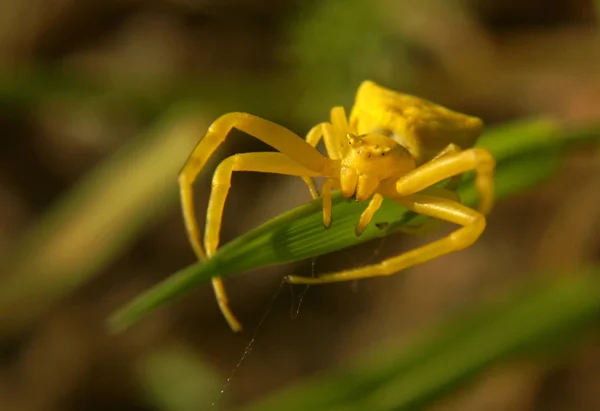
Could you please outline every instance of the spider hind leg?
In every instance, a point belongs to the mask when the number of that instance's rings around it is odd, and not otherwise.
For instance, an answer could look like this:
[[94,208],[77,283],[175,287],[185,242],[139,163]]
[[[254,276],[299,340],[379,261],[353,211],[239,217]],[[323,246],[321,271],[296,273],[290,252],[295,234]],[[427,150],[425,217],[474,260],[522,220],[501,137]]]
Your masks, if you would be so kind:
[[461,227],[446,237],[391,258],[385,260],[380,263],[358,268],[323,275],[316,278],[297,276],[288,276],[287,280],[291,283],[300,284],[320,284],[391,275],[409,267],[417,265],[449,253],[463,249],[471,245],[482,233],[486,224],[485,217],[480,213],[466,206],[451,200],[422,194],[416,194],[403,198],[395,198],[394,200],[415,212],[457,224]]

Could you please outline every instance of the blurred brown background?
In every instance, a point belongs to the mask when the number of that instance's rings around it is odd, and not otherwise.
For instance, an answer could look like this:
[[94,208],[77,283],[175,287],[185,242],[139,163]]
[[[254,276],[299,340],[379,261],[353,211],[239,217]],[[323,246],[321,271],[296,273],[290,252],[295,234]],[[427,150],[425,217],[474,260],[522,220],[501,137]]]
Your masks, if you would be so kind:
[[[242,0],[126,0],[80,1],[3,0],[0,4],[0,273],[5,295],[0,310],[0,409],[14,411],[63,410],[207,410],[234,368],[286,273],[310,274],[313,261],[251,272],[226,281],[234,309],[246,326],[245,334],[233,335],[219,313],[208,285],[155,313],[121,335],[108,335],[105,320],[111,312],[171,273],[193,262],[177,203],[176,175],[193,145],[212,120],[223,111],[244,110],[276,120],[303,135],[315,121],[325,119],[332,104],[350,105],[358,82],[367,76],[483,118],[491,124],[519,117],[543,114],[573,124],[600,120],[600,34],[594,1],[403,1],[381,0],[375,2]],[[302,300],[298,317],[292,320],[302,288],[282,287],[257,335],[253,351],[239,367],[215,409],[252,400],[309,374],[338,365],[368,348],[410,333],[469,303],[490,298],[528,273],[546,268],[573,267],[600,258],[600,161],[598,152],[579,150],[569,155],[556,178],[536,190],[498,205],[481,240],[469,249],[388,278],[310,288]],[[434,409],[469,410],[600,410],[600,348],[597,340],[584,344],[567,363],[549,371],[527,365],[504,366]],[[309,200],[300,180],[262,175],[238,175],[226,211],[222,236],[224,243],[273,216]],[[314,260],[316,273],[365,264],[427,240],[400,235]],[[184,125],[185,133],[155,125],[164,113],[197,98],[203,108]],[[218,157],[262,147],[253,140],[236,133]],[[198,182],[199,210],[205,209],[210,172]]]

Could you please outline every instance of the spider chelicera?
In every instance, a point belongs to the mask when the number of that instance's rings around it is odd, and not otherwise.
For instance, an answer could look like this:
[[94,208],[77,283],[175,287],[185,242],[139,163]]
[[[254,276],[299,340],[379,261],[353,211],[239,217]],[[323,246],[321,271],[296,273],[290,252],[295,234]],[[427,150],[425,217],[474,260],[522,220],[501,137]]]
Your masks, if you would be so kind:
[[[324,226],[329,227],[332,222],[331,189],[341,189],[343,196],[360,202],[369,201],[356,226],[356,236],[363,232],[386,197],[417,213],[462,226],[443,238],[375,264],[314,277],[287,276],[289,282],[299,284],[319,284],[388,275],[452,252],[466,248],[476,241],[486,227],[485,216],[492,207],[494,191],[493,186],[494,158],[486,149],[473,147],[484,125],[480,119],[453,111],[420,98],[395,92],[366,80],[360,86],[348,121],[343,107],[333,107],[329,122],[321,123],[311,129],[305,139],[276,123],[245,113],[229,113],[221,116],[213,123],[193,151],[179,175],[182,208],[189,239],[198,258],[203,260],[211,257],[217,250],[224,206],[234,171],[249,171],[299,176],[305,181],[313,198],[322,198]],[[210,157],[224,141],[232,128],[240,130],[275,148],[279,152],[259,152],[236,154],[222,161],[214,173],[203,245],[195,216],[192,185]],[[461,174],[475,169],[475,185],[481,196],[478,211],[463,205],[451,189]],[[231,311],[221,277],[214,277],[212,283],[220,309],[233,331],[240,331],[242,326]],[[325,177],[319,196],[312,177]],[[315,147],[324,139],[328,158],[321,154]],[[445,188],[431,186],[448,179],[451,184]]]

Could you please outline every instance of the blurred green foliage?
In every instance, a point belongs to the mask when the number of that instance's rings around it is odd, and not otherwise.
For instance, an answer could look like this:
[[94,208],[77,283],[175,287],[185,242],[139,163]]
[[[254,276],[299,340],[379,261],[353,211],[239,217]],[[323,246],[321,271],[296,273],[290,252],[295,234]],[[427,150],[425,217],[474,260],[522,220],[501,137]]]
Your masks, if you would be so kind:
[[[410,77],[410,66],[405,55],[407,41],[393,34],[382,18],[383,8],[373,6],[371,2],[363,0],[332,0],[334,1],[309,2],[305,3],[299,17],[291,27],[291,47],[289,52],[293,58],[294,66],[293,71],[301,90],[296,106],[297,111],[309,113],[326,113],[333,106],[352,101],[356,87],[365,79],[370,79],[399,89],[407,84]],[[316,117],[311,118],[311,122],[318,122],[320,118]]]
[[175,106],[143,135],[137,138],[92,170],[53,206],[43,216],[15,245],[4,261],[0,261],[3,271],[7,273],[0,288],[0,334],[16,332],[42,313],[54,302],[83,284],[113,261],[127,249],[149,223],[175,204],[177,197],[174,177],[196,142],[196,137],[207,124],[192,106]]
[[[421,44],[419,39],[407,35],[384,16],[392,5],[395,13],[423,3],[381,1],[376,8],[367,0],[303,2],[301,13],[293,18],[286,55],[291,70],[284,77],[272,73],[248,78],[225,78],[216,73],[202,78],[183,77],[167,85],[125,81],[115,86],[42,66],[0,71],[0,103],[4,108],[29,107],[59,99],[92,102],[99,109],[115,106],[144,118],[153,124],[128,146],[98,166],[43,215],[39,222],[17,243],[9,261],[2,261],[2,270],[8,274],[0,286],[0,332],[9,333],[24,326],[55,302],[89,280],[125,251],[147,225],[176,203],[176,173],[213,116],[225,111],[244,110],[272,119],[306,126],[324,118],[330,106],[343,104],[348,108],[358,83],[368,77],[398,89],[409,90],[416,71],[409,58],[410,48]],[[435,328],[423,338],[416,338],[412,344],[390,347],[344,369],[301,384],[245,409],[249,410],[416,410],[424,406],[502,360],[549,349],[559,342],[571,343],[588,327],[596,325],[600,308],[598,267],[520,290],[498,303],[473,307],[453,321]],[[253,268],[305,259],[392,234],[404,224],[418,224],[423,219],[388,201],[375,218],[390,223],[384,230],[372,226],[358,239],[353,228],[365,205],[348,202],[336,195],[333,228],[323,230],[319,201],[312,202],[270,221],[222,247],[213,259],[184,268],[131,303],[111,319],[114,329],[126,328],[145,314],[219,275],[239,275]],[[499,200],[521,193],[552,176],[570,145],[600,139],[600,127],[561,129],[552,121],[526,120],[489,129],[479,144],[490,149],[498,160],[496,187]],[[214,374],[185,347],[163,347],[140,363],[137,371],[141,387],[155,407],[170,411],[185,411],[205,402],[216,389]],[[459,191],[467,204],[475,204],[477,195],[467,175]],[[465,2],[450,2],[453,9]],[[295,98],[282,98],[282,90]]]
[[198,411],[198,404],[209,404],[218,397],[221,382],[216,376],[215,370],[209,368],[204,358],[200,358],[193,348],[187,346],[183,343],[169,343],[161,346],[139,361],[136,370],[141,388],[145,395],[148,403],[165,411]]
[[276,411],[283,409],[293,411],[361,411],[416,411],[437,400],[444,394],[473,379],[488,368],[503,360],[521,358],[525,355],[541,360],[546,356],[557,356],[557,348],[564,347],[600,323],[600,268],[596,267],[565,275],[561,273],[534,283],[527,283],[502,300],[469,308],[446,323],[440,324],[409,343],[399,341],[382,348],[339,370],[308,379],[247,407],[239,408],[245,411]]

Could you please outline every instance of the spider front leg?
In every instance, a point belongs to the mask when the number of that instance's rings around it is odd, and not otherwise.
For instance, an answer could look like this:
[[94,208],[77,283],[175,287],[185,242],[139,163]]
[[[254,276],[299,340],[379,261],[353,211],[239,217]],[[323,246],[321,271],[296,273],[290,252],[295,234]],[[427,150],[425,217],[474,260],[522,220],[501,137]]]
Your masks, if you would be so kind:
[[[323,123],[313,127],[309,132],[306,137],[306,142],[312,146],[316,148],[323,134],[322,127]],[[307,186],[313,199],[316,199],[320,197],[313,179],[309,177],[301,177]]]
[[359,221],[355,229],[356,236],[360,236],[365,230],[372,219],[377,210],[380,208],[383,201],[383,196],[377,192],[373,196],[367,207],[363,212],[360,217]]
[[[345,148],[341,139],[340,141],[340,134],[339,129],[336,133],[336,128],[330,123],[323,122],[312,128],[307,135],[306,140],[310,145],[316,148],[322,139],[324,141],[326,150],[329,158],[335,160],[342,158]],[[331,111],[336,112],[336,108]]]
[[[406,225],[399,228],[399,231],[403,233],[418,236],[425,236],[434,233],[444,222],[443,220],[431,218],[417,225]],[[449,199],[460,204],[460,198],[457,192],[444,188],[432,186],[422,191],[419,193],[436,197]]]
[[[436,161],[440,159],[449,155],[456,154],[462,151],[458,145],[452,143],[447,146],[434,157],[431,161]],[[455,190],[458,186],[461,180],[462,176],[460,175],[453,176],[445,187],[446,189],[451,190]]]
[[[341,159],[347,149],[344,143],[347,140],[343,140],[339,137],[345,136],[347,132],[351,131],[346,116],[345,111],[343,107],[334,107],[331,111],[331,123],[323,122],[312,128],[307,135],[306,140],[310,145],[316,148],[323,138],[329,159],[336,160]],[[322,186],[323,222],[326,228],[330,227],[332,219],[332,201],[331,197],[332,181],[327,179]],[[310,184],[307,180],[313,181],[310,179],[305,179],[306,185]]]
[[262,118],[245,113],[229,113],[218,118],[209,128],[207,132],[197,145],[185,164],[179,175],[180,194],[184,218],[186,222],[189,239],[198,258],[205,259],[206,254],[202,247],[195,214],[192,185],[210,157],[225,140],[232,128],[240,130],[262,141],[283,153],[308,169],[319,171],[323,175],[332,174],[332,162],[322,155],[313,147],[300,137],[286,128]]
[[[307,143],[316,148],[324,136],[328,153],[328,154],[331,159],[337,159],[337,152],[330,151],[330,134],[326,133],[325,128],[328,124],[326,123],[320,123],[312,128],[307,134],[306,139]],[[326,227],[328,226],[327,221],[331,222],[331,204],[327,209],[327,203],[331,203],[330,192],[325,185],[322,187],[323,205],[323,220]],[[314,181],[309,177],[301,177],[308,187],[313,199],[316,199],[320,197],[316,188]],[[328,194],[329,199],[325,198]]]
[[482,214],[486,214],[491,210],[494,196],[493,179],[493,173],[495,165],[494,159],[488,151],[482,148],[471,149],[439,157],[415,169],[399,179],[396,184],[396,191],[399,196],[406,196],[420,191],[448,178],[473,170],[476,172],[475,185],[480,194],[480,203],[478,209]]
[[321,176],[318,172],[304,167],[281,153],[271,152],[258,152],[237,154],[227,158],[217,167],[212,180],[212,188],[207,211],[206,228],[204,245],[209,258],[214,254],[219,244],[219,236],[224,206],[231,186],[232,173],[236,171],[257,172],[288,175],[311,178]]
[[[308,178],[319,176],[317,172],[307,169],[280,153],[266,152],[267,153],[247,153],[234,155],[224,160],[217,168],[213,177],[211,193],[207,213],[205,239],[204,245],[209,259],[215,253],[218,247],[224,206],[231,186],[232,172],[237,171],[246,171],[272,173],[299,176]],[[227,296],[221,278],[215,276],[212,280],[214,290],[220,309],[233,331],[240,331],[242,327],[229,307]]]
[[[334,174],[335,168],[330,160],[323,156],[313,147],[301,138],[286,128],[259,117],[244,113],[229,113],[218,118],[209,128],[207,132],[197,145],[185,164],[179,175],[180,194],[185,224],[189,239],[196,256],[202,260],[207,258],[207,254],[202,246],[195,212],[192,186],[198,175],[214,152],[225,140],[232,128],[238,129],[262,141],[278,150],[300,165],[321,175],[328,176]],[[223,285],[220,278],[214,278],[213,287],[223,313],[234,330],[242,328],[229,309]],[[317,193],[313,184],[312,194]]]
[[391,275],[409,267],[417,265],[449,253],[466,248],[476,241],[485,228],[486,223],[484,215],[472,209],[454,201],[444,198],[440,198],[423,194],[415,194],[407,197],[393,199],[398,203],[417,213],[454,223],[463,226],[446,237],[413,250],[388,259],[378,264],[370,265],[356,269],[347,270],[323,275],[317,278],[294,276],[288,276],[287,280],[291,283],[300,284],[319,284],[352,280],[381,276]]
[[[452,177],[444,188],[430,187],[420,192],[422,193],[447,198],[460,202],[458,194],[454,191],[458,186],[463,176],[459,174]],[[433,233],[442,224],[442,220],[433,219],[430,219],[416,226],[410,225],[404,226],[398,230],[407,234],[419,236],[427,235]],[[435,161],[446,156],[458,153],[462,151],[458,145],[451,143],[436,155],[431,161]]]

